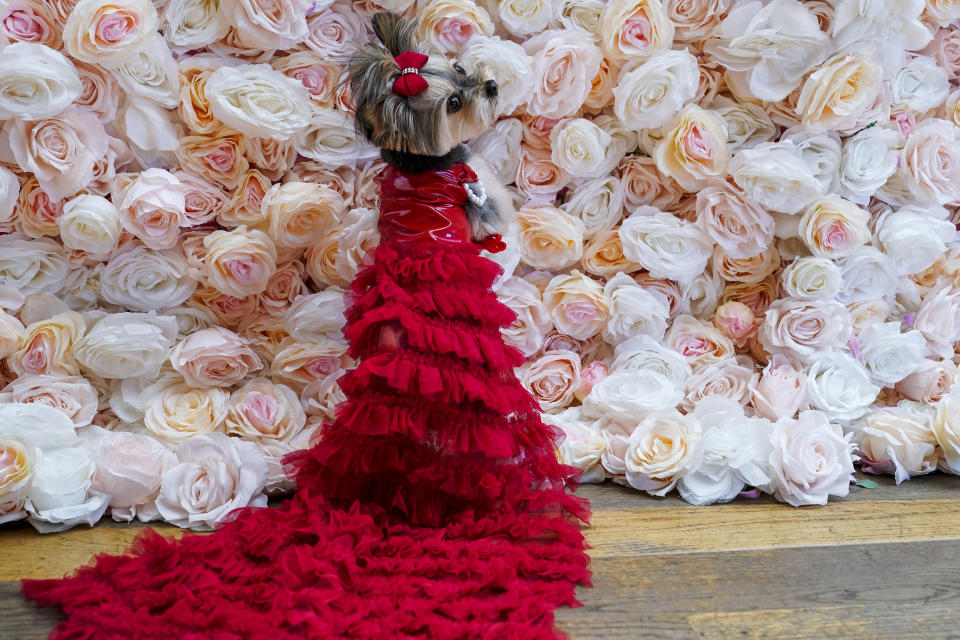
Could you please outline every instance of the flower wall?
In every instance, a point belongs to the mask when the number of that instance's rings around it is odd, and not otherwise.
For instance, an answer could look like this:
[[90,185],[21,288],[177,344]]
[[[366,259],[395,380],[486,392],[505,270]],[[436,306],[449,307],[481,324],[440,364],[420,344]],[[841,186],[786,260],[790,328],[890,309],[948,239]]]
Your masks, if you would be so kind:
[[335,380],[349,366],[342,337],[344,290],[376,242],[378,153],[352,131],[349,94],[339,81],[353,44],[370,40],[369,16],[384,8],[418,18],[422,36],[466,67],[485,63],[500,85],[499,121],[471,144],[515,195],[518,213],[505,253],[492,256],[506,268],[497,292],[519,316],[504,336],[530,358],[518,374],[567,436],[558,454],[584,471],[584,482],[612,479],[658,497],[674,490],[695,505],[727,500],[755,487],[793,505],[816,504],[847,493],[854,466],[903,479],[933,471],[960,472],[960,395],[953,394],[960,329],[960,255],[956,226],[960,190],[960,3],[945,1],[769,0],[367,0],[356,2],[169,0],[17,0],[0,6],[0,523],[26,518],[43,532],[101,518],[161,520],[196,529],[210,529],[234,507],[266,504],[266,494],[291,490],[279,462],[286,452],[306,446],[341,397]]

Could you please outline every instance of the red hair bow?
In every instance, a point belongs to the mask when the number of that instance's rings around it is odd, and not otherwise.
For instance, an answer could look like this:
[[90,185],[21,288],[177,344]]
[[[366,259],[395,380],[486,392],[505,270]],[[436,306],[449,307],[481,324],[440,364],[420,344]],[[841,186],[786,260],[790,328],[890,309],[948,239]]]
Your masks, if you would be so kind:
[[409,97],[417,94],[428,88],[428,82],[420,75],[419,70],[428,62],[428,56],[414,51],[406,51],[398,55],[394,59],[401,69],[401,75],[397,77],[392,86],[394,92],[405,97]]

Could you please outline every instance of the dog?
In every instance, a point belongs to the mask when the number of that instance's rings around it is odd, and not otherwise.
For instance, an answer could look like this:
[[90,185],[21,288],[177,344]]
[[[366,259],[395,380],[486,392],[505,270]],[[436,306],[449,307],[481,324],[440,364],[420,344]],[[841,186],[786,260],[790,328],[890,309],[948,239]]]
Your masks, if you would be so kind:
[[[372,16],[373,30],[379,42],[360,46],[351,58],[348,75],[358,133],[380,149],[383,159],[405,173],[415,173],[446,168],[458,163],[467,163],[480,180],[470,186],[470,191],[480,196],[469,199],[465,207],[474,241],[507,229],[515,214],[513,202],[507,190],[497,180],[486,162],[472,154],[464,143],[482,133],[494,123],[498,85],[483,64],[467,69],[461,62],[447,58],[417,38],[415,22],[384,12]],[[395,58],[406,51],[426,55],[426,60],[417,72],[429,85],[413,95],[405,96],[394,91],[393,85],[404,72]]]

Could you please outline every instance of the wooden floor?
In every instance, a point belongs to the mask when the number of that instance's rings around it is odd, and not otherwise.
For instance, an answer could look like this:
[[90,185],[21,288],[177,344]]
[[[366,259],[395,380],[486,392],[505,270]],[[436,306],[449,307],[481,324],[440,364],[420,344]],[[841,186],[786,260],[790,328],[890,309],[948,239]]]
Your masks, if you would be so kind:
[[[579,594],[586,607],[559,611],[559,623],[575,640],[671,638],[762,639],[799,638],[927,639],[960,638],[960,478],[936,474],[895,487],[882,478],[878,489],[852,488],[851,496],[822,507],[795,509],[765,498],[709,507],[690,507],[677,498],[654,499],[612,484],[582,487],[579,493],[593,502],[593,526],[588,531],[595,585]],[[140,527],[103,524],[93,529],[79,528],[62,534],[42,536],[23,524],[0,527],[0,640],[40,640],[59,618],[57,613],[22,601],[16,580],[27,577],[55,577],[87,561],[96,552],[121,552]],[[161,531],[175,533],[174,527],[158,527]]]

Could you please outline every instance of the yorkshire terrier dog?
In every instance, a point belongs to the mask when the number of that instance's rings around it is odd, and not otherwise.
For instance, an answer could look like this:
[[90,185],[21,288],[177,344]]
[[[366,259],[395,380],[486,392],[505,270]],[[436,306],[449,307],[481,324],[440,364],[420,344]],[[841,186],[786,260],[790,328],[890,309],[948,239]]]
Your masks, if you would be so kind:
[[465,207],[474,239],[479,240],[504,229],[513,215],[513,203],[506,189],[499,184],[486,162],[472,154],[464,142],[482,133],[494,123],[498,87],[483,65],[468,69],[458,62],[433,51],[416,37],[417,24],[390,13],[378,13],[372,17],[373,29],[382,46],[373,43],[359,47],[350,62],[349,79],[358,132],[380,149],[383,160],[405,173],[418,173],[447,168],[459,163],[469,164],[479,180],[470,187],[471,196]]

